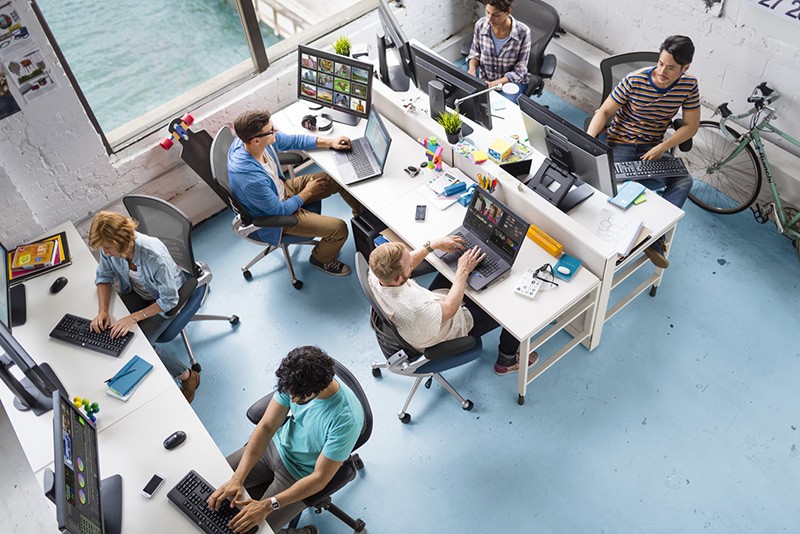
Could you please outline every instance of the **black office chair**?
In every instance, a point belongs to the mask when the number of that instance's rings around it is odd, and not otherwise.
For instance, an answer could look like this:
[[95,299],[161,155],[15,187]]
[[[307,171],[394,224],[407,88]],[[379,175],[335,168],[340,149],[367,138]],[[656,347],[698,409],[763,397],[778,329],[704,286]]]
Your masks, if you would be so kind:
[[[527,25],[531,31],[531,47],[528,65],[528,70],[530,78],[528,87],[524,94],[528,96],[541,96],[545,80],[553,77],[557,64],[557,57],[552,54],[545,54],[546,48],[558,29],[560,22],[559,14],[552,6],[540,0],[517,0],[513,5],[512,17]],[[471,38],[461,49],[462,55],[468,55],[472,42]]]
[[[302,500],[306,507],[315,509],[316,513],[327,510],[357,532],[363,532],[367,524],[361,519],[354,519],[333,503],[330,496],[355,479],[357,472],[364,468],[363,462],[355,451],[368,440],[372,432],[373,418],[372,411],[365,393],[357,380],[346,367],[334,359],[334,373],[338,380],[349,388],[355,395],[362,407],[364,414],[364,418],[361,433],[354,446],[350,457],[346,460],[323,490]],[[263,416],[274,394],[272,391],[252,405],[247,411],[246,415],[253,424],[257,424]],[[252,498],[260,500],[269,485],[265,485],[249,492]],[[300,514],[290,522],[290,527],[296,527],[300,518]]]
[[472,401],[463,398],[440,373],[475,360],[482,353],[482,341],[471,336],[467,336],[443,342],[419,352],[406,342],[378,305],[368,281],[368,265],[366,259],[357,252],[355,260],[357,276],[364,295],[371,307],[370,316],[371,326],[375,332],[378,343],[387,361],[372,364],[372,373],[375,378],[380,377],[382,367],[393,373],[413,377],[415,381],[398,416],[401,422],[410,423],[411,415],[406,411],[421,382],[426,379],[425,387],[429,389],[434,379],[458,401],[463,409],[469,411],[474,407]]
[[[600,64],[600,68],[603,82],[601,105],[605,101],[612,91],[627,74],[640,69],[656,65],[660,56],[659,52],[646,52],[632,52],[620,54],[608,57],[602,60]],[[690,139],[680,144],[679,147],[682,152],[688,152],[692,147],[692,140]],[[676,130],[682,126],[684,122],[682,118],[677,118],[672,121],[672,128]],[[585,129],[587,129],[592,119],[592,115],[585,121]]]
[[[297,279],[289,253],[288,245],[316,245],[319,241],[309,238],[282,234],[279,243],[275,245],[259,240],[251,234],[259,228],[268,227],[278,227],[283,228],[297,225],[298,219],[294,216],[252,217],[247,211],[233,196],[228,178],[227,163],[228,150],[234,139],[234,134],[224,125],[213,139],[210,154],[212,173],[215,184],[212,188],[236,215],[231,223],[234,233],[246,240],[264,247],[251,261],[241,268],[244,278],[248,280],[252,278],[251,267],[277,248],[281,248],[290,274],[292,285],[297,289],[303,288],[303,282]],[[294,177],[294,167],[308,159],[297,153],[288,152],[279,154],[280,165],[290,167],[290,176]],[[320,214],[322,202],[318,201],[303,207],[308,210]]]
[[166,246],[171,256],[180,269],[190,275],[179,291],[179,302],[167,315],[172,318],[171,322],[155,341],[159,343],[169,342],[180,334],[188,353],[193,371],[201,371],[201,366],[195,356],[185,328],[190,321],[226,320],[233,326],[239,324],[239,316],[205,315],[197,313],[204,302],[210,288],[212,273],[205,263],[195,261],[191,241],[192,222],[181,210],[165,201],[155,197],[143,195],[130,195],[123,198],[123,203],[129,213],[139,224],[138,229],[143,233],[161,240]]

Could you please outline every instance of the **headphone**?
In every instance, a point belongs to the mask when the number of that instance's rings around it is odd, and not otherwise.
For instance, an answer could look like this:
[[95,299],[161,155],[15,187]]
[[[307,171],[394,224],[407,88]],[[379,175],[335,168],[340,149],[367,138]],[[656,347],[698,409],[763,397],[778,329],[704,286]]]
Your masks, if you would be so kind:
[[333,126],[333,122],[331,116],[326,113],[319,114],[319,121],[318,116],[309,114],[304,116],[301,121],[302,127],[309,131],[313,131],[326,132],[331,130]]

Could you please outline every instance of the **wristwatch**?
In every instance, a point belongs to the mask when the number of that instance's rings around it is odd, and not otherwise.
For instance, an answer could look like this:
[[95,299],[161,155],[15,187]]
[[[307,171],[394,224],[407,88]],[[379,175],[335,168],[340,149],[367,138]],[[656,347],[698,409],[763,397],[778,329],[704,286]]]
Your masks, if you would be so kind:
[[424,247],[428,252],[429,253],[433,253],[434,251],[434,250],[431,245],[431,243],[430,241],[426,241],[423,245],[423,249]]
[[278,501],[274,496],[270,498],[270,505],[272,510],[278,510],[281,506],[279,501]]

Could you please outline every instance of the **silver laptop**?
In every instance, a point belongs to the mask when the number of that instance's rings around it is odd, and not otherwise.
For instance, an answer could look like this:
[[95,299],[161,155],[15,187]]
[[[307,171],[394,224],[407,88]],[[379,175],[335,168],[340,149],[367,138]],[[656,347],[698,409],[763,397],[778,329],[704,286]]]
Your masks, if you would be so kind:
[[370,110],[364,137],[359,138],[351,141],[352,150],[348,152],[340,152],[336,154],[335,161],[343,183],[348,185],[381,175],[386,161],[391,143],[391,138],[374,106]]
[[[527,223],[483,189],[477,188],[464,219],[462,226],[450,235],[459,235],[465,239],[467,248],[477,246],[486,254],[485,258],[470,275],[468,279],[469,286],[476,290],[482,289],[505,275],[511,268],[522,245],[529,227]],[[438,250],[434,253],[455,271],[462,252],[443,252]]]

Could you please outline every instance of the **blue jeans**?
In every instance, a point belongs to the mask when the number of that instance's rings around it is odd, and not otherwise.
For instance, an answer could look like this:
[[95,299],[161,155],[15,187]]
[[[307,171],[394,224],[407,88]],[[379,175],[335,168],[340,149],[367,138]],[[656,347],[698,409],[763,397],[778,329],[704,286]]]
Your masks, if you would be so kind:
[[[683,176],[668,178],[656,178],[637,180],[649,189],[656,190],[666,187],[662,195],[663,198],[679,208],[682,208],[688,196],[694,181],[691,176],[687,174]],[[638,160],[656,145],[644,144],[629,144],[607,143],[612,149],[614,162],[621,162]],[[669,158],[675,157],[668,153],[664,153],[663,158]]]

